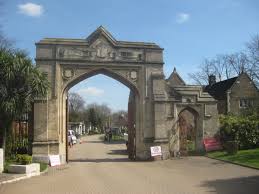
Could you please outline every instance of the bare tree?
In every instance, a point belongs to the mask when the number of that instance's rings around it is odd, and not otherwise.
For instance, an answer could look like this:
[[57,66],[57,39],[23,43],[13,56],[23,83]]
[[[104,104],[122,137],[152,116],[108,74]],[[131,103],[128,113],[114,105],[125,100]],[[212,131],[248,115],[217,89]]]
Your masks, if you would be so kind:
[[204,85],[208,84],[208,76],[212,74],[214,74],[212,66],[212,61],[208,59],[205,59],[201,65],[199,67],[200,70],[196,72],[192,73],[189,73],[188,75],[192,81],[193,80],[196,84],[200,85]]
[[228,64],[232,67],[236,75],[239,75],[246,70],[249,69],[249,61],[247,55],[243,52],[236,52],[238,53],[231,54],[227,56],[227,60]]
[[227,79],[233,75],[233,71],[232,67],[228,64],[228,56],[226,55],[217,55],[215,58],[211,59],[205,59],[201,65],[199,67],[200,70],[196,72],[192,73],[189,74],[189,78],[195,83],[199,85],[207,85],[208,83],[208,77],[211,75],[215,75],[217,80],[220,81]]
[[208,85],[208,79],[209,75],[216,75],[216,80],[221,81],[239,75],[243,72],[246,72],[255,83],[259,87],[259,35],[257,35],[252,38],[250,42],[247,43],[247,48],[246,52],[237,52],[232,54],[228,54],[218,55],[212,59],[205,59],[199,68],[199,71],[189,74],[189,78],[195,83],[201,85]]
[[96,126],[94,127],[97,127],[103,132],[104,127],[110,125],[111,115],[111,109],[105,104],[101,104],[101,105],[94,103],[87,105],[85,112],[89,113],[88,114],[88,122],[93,124],[94,123],[96,118]]
[[247,43],[246,47],[247,45],[248,61],[249,59],[250,68],[247,70],[252,80],[254,80],[258,87],[259,85],[259,34],[253,36],[251,40]]
[[232,66],[229,65],[228,60],[228,55],[217,55],[215,59],[212,61],[215,61],[211,64],[213,64],[212,67],[214,69],[214,73],[218,79],[219,81],[223,81],[222,80],[230,78],[233,74],[233,70]]
[[69,111],[74,112],[79,112],[83,110],[84,108],[85,102],[84,100],[79,94],[71,92],[71,93],[68,94],[69,110]]
[[114,112],[112,115],[112,125],[118,127],[125,127],[127,126],[128,114],[127,112],[123,110],[121,110]]

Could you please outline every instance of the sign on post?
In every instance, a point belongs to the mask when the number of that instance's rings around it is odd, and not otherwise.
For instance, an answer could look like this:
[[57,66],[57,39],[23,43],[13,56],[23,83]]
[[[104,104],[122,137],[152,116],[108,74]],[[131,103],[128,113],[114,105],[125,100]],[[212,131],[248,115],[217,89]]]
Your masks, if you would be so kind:
[[151,156],[161,156],[162,155],[161,146],[152,146],[154,147],[150,147],[151,152]]
[[59,155],[49,155],[50,166],[56,166],[61,165],[60,159]]

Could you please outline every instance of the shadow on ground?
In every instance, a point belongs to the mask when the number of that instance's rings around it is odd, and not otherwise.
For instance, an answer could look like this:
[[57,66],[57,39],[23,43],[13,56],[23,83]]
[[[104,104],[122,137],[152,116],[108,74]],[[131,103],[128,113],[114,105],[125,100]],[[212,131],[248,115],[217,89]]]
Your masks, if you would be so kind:
[[106,154],[113,155],[128,155],[128,153],[126,149],[122,149],[120,150],[109,150],[112,151]]
[[249,177],[244,177],[229,179],[219,179],[217,180],[207,181],[201,184],[202,187],[206,187],[209,188],[209,192],[213,192],[213,191],[220,194],[258,194],[259,192],[259,176],[251,176]]
[[81,143],[90,143],[105,144],[125,144],[125,141],[122,140],[118,141],[109,141],[111,142],[105,141],[100,141],[96,140],[98,141],[84,141]]

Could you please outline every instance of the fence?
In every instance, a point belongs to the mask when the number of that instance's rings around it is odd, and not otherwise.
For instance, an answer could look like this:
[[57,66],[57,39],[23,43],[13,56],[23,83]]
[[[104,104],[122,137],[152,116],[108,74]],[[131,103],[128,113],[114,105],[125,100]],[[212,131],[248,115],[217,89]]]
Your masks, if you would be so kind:
[[12,124],[12,129],[8,136],[7,135],[6,147],[7,155],[12,156],[10,155],[21,154],[31,154],[32,152],[32,140],[33,140],[32,120],[30,116],[32,114],[28,113],[27,113],[22,116],[22,117],[15,120]]

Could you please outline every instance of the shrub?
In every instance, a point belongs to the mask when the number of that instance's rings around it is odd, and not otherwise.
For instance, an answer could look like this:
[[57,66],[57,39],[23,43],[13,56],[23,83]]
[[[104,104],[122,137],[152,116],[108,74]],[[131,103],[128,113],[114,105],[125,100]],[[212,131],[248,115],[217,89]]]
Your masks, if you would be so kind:
[[224,146],[225,146],[225,148],[228,154],[232,154],[233,155],[237,153],[238,149],[238,145],[237,141],[227,141]]
[[33,163],[32,162],[32,156],[25,154],[17,154],[16,157],[16,162],[19,164],[25,165]]
[[259,146],[259,120],[257,116],[258,115],[252,115],[246,116],[240,115],[242,116],[228,115],[226,116],[221,116],[220,119],[221,129],[220,127],[221,140],[225,143],[228,141],[237,141],[239,149],[248,149],[255,148]]

